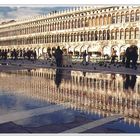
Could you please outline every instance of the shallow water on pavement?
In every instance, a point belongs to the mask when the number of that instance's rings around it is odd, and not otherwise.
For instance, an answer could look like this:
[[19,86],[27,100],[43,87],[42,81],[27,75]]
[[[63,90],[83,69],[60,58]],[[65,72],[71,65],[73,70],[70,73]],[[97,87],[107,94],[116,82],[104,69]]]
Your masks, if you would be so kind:
[[64,106],[60,110],[49,113],[43,113],[37,116],[33,116],[26,118],[18,120],[12,121],[17,125],[19,125],[33,132],[49,132],[47,133],[56,132],[61,132],[68,129],[87,123],[91,121],[95,121],[108,116],[116,114],[119,114],[123,116],[123,120],[119,120],[105,124],[89,130],[85,131],[87,133],[109,133],[123,133],[140,132],[140,80],[140,76],[124,74],[109,74],[86,72],[55,69],[30,69],[28,70],[23,70],[7,72],[0,72],[0,116],[10,113],[24,111],[26,111],[43,107],[48,107],[54,105],[59,105]]

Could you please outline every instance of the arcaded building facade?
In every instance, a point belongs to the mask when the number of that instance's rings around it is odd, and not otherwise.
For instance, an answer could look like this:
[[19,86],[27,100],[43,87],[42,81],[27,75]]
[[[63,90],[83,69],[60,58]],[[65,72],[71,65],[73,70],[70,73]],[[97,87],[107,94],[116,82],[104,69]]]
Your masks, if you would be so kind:
[[85,50],[93,54],[97,52],[102,55],[110,55],[113,47],[116,51],[118,58],[120,58],[121,53],[128,47],[132,44],[138,45],[138,53],[140,53],[140,6],[111,6],[109,7],[80,7],[63,11],[54,12],[50,14],[21,20],[12,20],[8,22],[2,22],[0,25],[0,48],[3,49],[35,49],[38,57],[48,52],[52,53],[58,45],[63,49],[66,53],[74,55],[80,55]]

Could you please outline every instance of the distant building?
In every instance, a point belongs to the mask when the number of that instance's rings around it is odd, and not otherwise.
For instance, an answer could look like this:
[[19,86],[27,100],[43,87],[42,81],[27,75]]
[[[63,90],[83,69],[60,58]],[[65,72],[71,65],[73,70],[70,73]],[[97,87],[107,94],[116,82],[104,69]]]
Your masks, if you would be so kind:
[[111,55],[112,48],[114,48],[119,59],[121,54],[129,45],[134,44],[138,46],[138,52],[140,55],[140,7],[138,6],[132,7],[134,6],[114,6],[110,7],[80,7],[72,9],[68,9],[64,11],[60,11],[54,12],[45,16],[40,16],[29,18],[24,20],[20,20],[9,22],[4,22],[0,24],[0,49],[11,49],[15,48],[20,49],[36,49],[38,57],[45,53],[49,52],[52,53],[55,49],[57,45],[58,45],[68,53],[75,55],[79,55],[86,50],[92,54],[101,54],[102,56],[107,55]]

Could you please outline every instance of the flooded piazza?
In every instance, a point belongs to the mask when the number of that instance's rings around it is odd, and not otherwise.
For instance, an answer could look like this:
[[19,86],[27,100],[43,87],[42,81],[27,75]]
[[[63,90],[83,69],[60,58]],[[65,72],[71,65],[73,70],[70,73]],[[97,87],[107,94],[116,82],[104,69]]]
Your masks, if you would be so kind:
[[[135,75],[121,74],[113,74],[97,73],[67,70],[55,69],[44,69],[34,69],[22,70],[7,72],[1,72],[0,75],[0,131],[2,133],[6,132],[21,133],[67,133],[75,132],[82,133],[139,133],[140,131],[140,76]],[[94,126],[90,126],[93,121]],[[111,117],[116,116],[116,119]],[[13,128],[13,131],[10,129]],[[18,128],[20,125],[20,129]]]
[[23,5],[17,4],[9,5],[11,4],[0,5],[0,135],[9,133],[44,134],[60,134],[65,135],[74,134],[92,135],[97,134],[140,134],[140,5],[126,4],[116,4],[114,3],[110,5],[106,4],[74,4],[70,5],[52,4],[44,5],[37,4],[33,5],[31,4]]

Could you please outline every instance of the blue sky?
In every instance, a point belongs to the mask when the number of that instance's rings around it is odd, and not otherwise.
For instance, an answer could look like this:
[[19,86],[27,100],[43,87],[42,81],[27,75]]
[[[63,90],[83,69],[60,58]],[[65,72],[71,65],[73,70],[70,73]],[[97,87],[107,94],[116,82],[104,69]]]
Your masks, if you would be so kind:
[[49,14],[47,13],[57,10],[55,11],[59,11],[70,8],[70,6],[61,6],[55,7],[57,6],[52,7],[54,6],[44,7],[32,7],[22,6],[24,7],[20,6],[4,6],[6,7],[0,6],[0,21],[2,21],[6,19],[7,21],[7,19],[11,19],[24,18],[28,16],[34,16],[38,15]]

